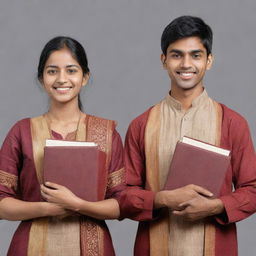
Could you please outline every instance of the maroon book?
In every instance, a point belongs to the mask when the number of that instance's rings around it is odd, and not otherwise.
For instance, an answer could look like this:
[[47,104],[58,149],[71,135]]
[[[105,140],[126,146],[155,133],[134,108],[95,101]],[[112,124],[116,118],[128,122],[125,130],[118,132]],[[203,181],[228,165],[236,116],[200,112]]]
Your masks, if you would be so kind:
[[104,168],[104,153],[98,150],[97,146],[89,146],[91,147],[83,146],[46,146],[44,150],[43,182],[47,181],[59,184],[65,186],[71,190],[74,194],[83,199],[90,201],[95,201],[99,200],[99,192],[101,184],[100,174],[105,172],[100,171]]
[[[215,197],[219,196],[220,190],[222,185],[224,181],[225,175],[229,165],[230,161],[230,156],[218,153],[202,148],[179,141],[176,146],[176,147],[170,167],[169,172],[166,183],[164,187],[165,190],[170,190],[182,187],[186,185],[193,184],[201,186],[207,189],[213,193]],[[211,145],[204,143],[206,145],[212,146]]]

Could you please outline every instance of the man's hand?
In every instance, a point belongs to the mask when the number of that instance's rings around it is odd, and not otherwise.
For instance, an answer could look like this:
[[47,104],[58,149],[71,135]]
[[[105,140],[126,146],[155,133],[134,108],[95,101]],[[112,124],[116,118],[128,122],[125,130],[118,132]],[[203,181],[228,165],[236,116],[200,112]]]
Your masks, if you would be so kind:
[[198,195],[198,196],[186,202],[180,204],[179,207],[183,210],[175,210],[174,209],[173,214],[177,216],[181,216],[187,220],[190,221],[194,221],[205,218],[206,217],[219,214],[223,212],[224,210],[224,206],[221,200],[219,199],[214,199],[203,197],[205,196]]
[[213,195],[211,192],[199,186],[191,184],[174,190],[167,190],[161,191],[157,193],[156,194],[154,202],[154,208],[158,208],[167,207],[174,210],[180,210],[184,209],[184,205],[182,208],[180,205],[182,203],[187,202],[192,199],[197,197],[200,195],[207,197],[212,197]]

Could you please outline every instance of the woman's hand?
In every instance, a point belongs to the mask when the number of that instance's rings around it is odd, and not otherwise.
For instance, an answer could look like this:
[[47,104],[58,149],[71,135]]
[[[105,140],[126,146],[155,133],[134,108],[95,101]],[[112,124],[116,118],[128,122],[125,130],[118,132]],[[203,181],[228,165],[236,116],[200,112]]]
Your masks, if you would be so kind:
[[63,186],[50,182],[46,182],[45,185],[41,185],[41,194],[49,203],[56,204],[61,207],[75,212],[81,214],[89,216],[94,218],[103,220],[106,219],[114,219],[118,218],[120,214],[119,205],[117,201],[113,198],[95,202],[90,202],[82,199],[73,194],[69,189]]
[[63,218],[63,217],[71,215],[70,214],[70,212],[64,208],[57,204],[48,202],[43,202],[44,206],[43,208],[44,210],[44,215],[47,216]]
[[3,219],[14,221],[18,221],[31,219],[43,217],[54,216],[59,218],[63,218],[63,216],[65,216],[70,215],[69,211],[68,211],[62,207],[54,203],[44,202],[32,202],[24,201],[9,197],[6,197],[0,201],[0,218]]
[[64,186],[60,185],[50,182],[46,182],[45,185],[41,184],[41,193],[44,199],[51,203],[53,203],[57,205],[62,208],[68,209],[74,211],[78,212],[80,208],[80,204],[82,200],[74,194],[67,188]]

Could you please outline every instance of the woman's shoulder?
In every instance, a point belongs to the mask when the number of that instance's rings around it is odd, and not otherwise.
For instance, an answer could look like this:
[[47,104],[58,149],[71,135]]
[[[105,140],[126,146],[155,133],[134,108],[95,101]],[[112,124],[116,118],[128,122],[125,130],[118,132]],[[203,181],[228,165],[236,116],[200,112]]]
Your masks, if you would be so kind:
[[28,118],[24,118],[17,121],[13,124],[7,133],[6,138],[7,139],[18,141],[23,137],[27,137],[25,136],[30,133],[30,118],[26,117]]
[[101,117],[93,115],[87,114],[86,115],[86,119],[88,126],[106,127],[112,127],[113,130],[116,127],[117,123],[116,121]]
[[17,123],[14,123],[10,130],[11,131],[16,131],[20,130],[27,129],[28,126],[30,126],[30,119],[31,119],[30,117],[26,117],[26,118],[21,119],[17,121],[15,122]]

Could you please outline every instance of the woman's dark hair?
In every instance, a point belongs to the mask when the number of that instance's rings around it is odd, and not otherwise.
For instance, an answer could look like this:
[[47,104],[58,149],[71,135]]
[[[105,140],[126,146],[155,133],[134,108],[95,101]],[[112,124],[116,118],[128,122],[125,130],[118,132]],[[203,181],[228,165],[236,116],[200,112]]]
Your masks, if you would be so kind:
[[[43,80],[43,74],[45,66],[46,63],[50,55],[55,51],[60,50],[64,48],[66,48],[70,51],[72,55],[77,61],[81,67],[84,75],[90,72],[88,65],[88,61],[87,58],[86,53],[83,47],[79,42],[72,38],[63,36],[59,36],[52,39],[46,44],[41,53],[39,61],[38,68],[37,77],[40,82]],[[79,94],[78,99],[78,101],[79,109],[82,110],[82,103]]]
[[207,52],[207,56],[211,53],[212,49],[212,45],[213,35],[211,28],[200,18],[199,17],[187,16],[182,16],[173,20],[164,30],[161,39],[161,48],[164,55],[166,55],[168,46],[172,43],[180,39],[195,36],[199,37]]

